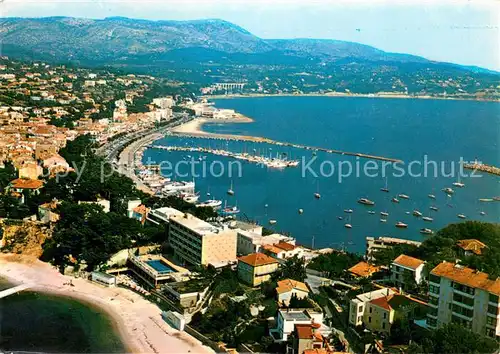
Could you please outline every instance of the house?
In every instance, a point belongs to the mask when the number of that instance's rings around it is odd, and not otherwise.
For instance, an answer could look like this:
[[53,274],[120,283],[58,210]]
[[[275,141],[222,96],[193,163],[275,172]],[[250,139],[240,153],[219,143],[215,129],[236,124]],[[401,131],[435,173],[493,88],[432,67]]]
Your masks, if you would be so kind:
[[280,263],[274,258],[262,253],[254,253],[249,255],[238,258],[238,264],[237,268],[238,272],[238,277],[244,282],[252,286],[258,286],[271,278],[271,274],[277,271]]
[[60,203],[56,200],[53,200],[53,201],[46,203],[43,204],[38,207],[38,211],[39,217],[41,222],[46,223],[56,222],[60,219],[60,215],[54,212],[54,211]]
[[135,207],[132,211],[132,218],[138,221],[142,224],[146,223],[145,222],[150,209],[145,206],[144,204],[140,204],[139,206]]
[[380,269],[380,267],[368,264],[367,262],[362,261],[348,269],[348,273],[357,278],[366,278],[370,277],[374,273],[378,272]]
[[401,254],[392,262],[391,267],[391,273],[392,271],[391,279],[396,285],[403,288],[410,285],[408,280],[413,279],[416,284],[420,284],[424,278],[423,270],[424,271],[425,262],[421,260],[407,255]]
[[312,349],[321,349],[326,348],[330,349],[326,338],[319,332],[320,324],[316,323],[310,323],[308,324],[295,324],[294,330],[291,334],[293,350],[294,354],[300,354],[304,353],[304,351]]
[[[368,309],[368,304],[372,301],[383,297],[387,297],[396,293],[396,291],[392,289],[386,288],[381,289],[370,292],[357,295],[355,298],[351,299],[350,303],[349,312],[349,323],[354,326],[359,326],[366,322],[367,323],[371,323],[373,320],[368,318],[372,316],[373,310],[370,312]],[[374,304],[380,307],[380,305]]]
[[323,321],[323,312],[313,309],[280,309],[278,312],[276,321],[277,327],[269,330],[271,335],[276,341],[287,341],[290,334],[295,330],[295,326],[303,324],[306,325],[314,324],[319,325],[319,331],[321,332]]
[[18,177],[22,179],[26,179],[37,180],[40,175],[42,175],[43,171],[42,167],[35,163],[27,163],[25,164],[19,168],[18,173]]
[[454,263],[444,261],[436,266],[429,274],[429,310],[427,314],[427,325],[433,329],[441,327],[449,323],[455,323],[477,333],[500,341],[500,278],[491,279],[489,274]]
[[271,256],[277,259],[284,260],[295,256],[302,257],[302,248],[290,243],[282,241],[278,241],[280,242],[270,245],[262,245],[262,252]]
[[459,240],[457,244],[463,256],[466,257],[473,255],[480,255],[482,254],[482,250],[487,247],[487,245],[480,241],[476,239],[465,239],[463,240]]
[[300,299],[308,297],[309,293],[308,287],[302,282],[296,280],[290,279],[286,279],[277,282],[276,290],[278,298],[278,302],[283,304],[288,305],[291,298],[295,296]]
[[19,178],[10,182],[7,188],[7,190],[15,193],[20,196],[21,200],[21,204],[25,202],[24,193],[33,194],[39,194],[42,187],[43,189],[43,182],[40,180],[36,180]]
[[278,234],[274,234],[263,236],[262,233],[262,228],[250,230],[244,229],[242,230],[240,226],[237,231],[237,251],[239,255],[247,255],[253,253],[262,252],[262,246],[275,244],[283,241],[293,245],[295,245],[295,239],[291,237]]

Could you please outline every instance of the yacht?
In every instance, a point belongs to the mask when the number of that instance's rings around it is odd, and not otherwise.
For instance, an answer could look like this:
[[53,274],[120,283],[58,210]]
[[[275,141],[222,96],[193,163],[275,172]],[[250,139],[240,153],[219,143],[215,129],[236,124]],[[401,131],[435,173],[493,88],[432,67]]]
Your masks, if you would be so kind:
[[399,222],[394,225],[398,228],[407,228],[408,226],[408,225],[402,222]]
[[194,204],[198,201],[199,197],[199,195],[198,194],[188,193],[184,193],[180,195],[183,200],[188,203]]
[[366,198],[360,198],[359,200],[358,198],[358,203],[369,206],[374,206],[375,204],[376,203]]
[[301,214],[303,213],[303,209],[298,209],[298,213]]
[[235,193],[233,189],[233,183],[231,180],[231,183],[230,187],[227,191],[227,194],[232,196],[232,195],[236,194]]
[[321,197],[322,196],[318,193],[314,193],[314,196],[316,199],[320,199]]
[[482,202],[491,202],[495,200],[491,198],[490,198],[480,198],[479,201]]
[[426,216],[422,217],[422,220],[429,222],[432,222],[433,220],[433,218],[431,217]]
[[434,206],[430,206],[429,209],[434,211],[438,211],[438,207]]
[[345,228],[351,229],[352,227],[352,225],[348,223],[347,223],[343,226],[345,226]]
[[387,221],[387,219],[382,218],[381,217],[380,222],[386,223]]
[[236,206],[232,206],[234,207],[224,207],[222,211],[222,214],[227,215],[231,215],[238,214],[240,211],[238,207]]
[[399,203],[399,199],[395,197],[394,197],[390,200],[394,203]]
[[194,181],[172,181],[174,182],[169,182],[164,184],[162,190],[164,193],[169,195],[184,192],[191,192],[195,189],[195,185]]
[[460,182],[455,182],[453,183],[452,184],[452,185],[459,188],[462,188],[466,185]]
[[373,211],[369,210],[368,213],[369,214],[375,214],[375,211]]
[[466,219],[466,216],[463,214],[458,214],[457,217],[461,219]]
[[434,233],[431,229],[427,228],[422,228],[421,230],[420,228],[420,233],[423,234],[430,235]]
[[480,215],[484,216],[485,214],[486,216],[486,212],[482,211],[481,210]]
[[432,194],[428,194],[428,197],[431,199],[436,199],[436,196]]
[[389,192],[388,185],[388,181],[386,176],[385,185],[385,186],[381,188],[380,187],[380,191],[388,193]]
[[422,215],[422,213],[420,211],[416,210],[414,210],[412,214],[414,215],[412,216],[421,217]]
[[271,219],[270,221],[269,219],[269,224],[272,225],[276,224],[277,222],[277,220]]
[[403,194],[399,194],[398,197],[401,199],[407,199],[407,200],[411,198],[407,195]]
[[446,194],[450,195],[454,193],[454,190],[452,188],[446,187],[448,188],[444,188],[443,190]]
[[197,204],[196,207],[210,207],[216,209],[220,208],[222,205],[222,201],[213,199],[209,200],[207,200],[204,202]]
[[343,220],[343,217],[341,216],[336,217],[339,219],[337,220]]
[[353,210],[351,209],[344,209],[344,212],[349,214],[353,213]]
[[385,217],[389,216],[389,213],[385,212],[380,212],[380,215],[385,218]]

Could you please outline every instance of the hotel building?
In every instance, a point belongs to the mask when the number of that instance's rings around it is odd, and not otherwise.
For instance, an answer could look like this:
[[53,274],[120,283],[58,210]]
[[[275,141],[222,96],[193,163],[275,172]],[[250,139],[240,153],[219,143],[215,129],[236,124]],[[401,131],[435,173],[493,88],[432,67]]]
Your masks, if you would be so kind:
[[183,262],[193,265],[209,265],[218,266],[236,261],[237,236],[234,230],[218,228],[209,223],[197,218],[190,214],[186,213],[181,216],[176,215],[170,216],[169,238],[169,242],[174,251],[176,258]]
[[449,323],[455,323],[465,327],[474,332],[500,340],[500,279],[489,279],[488,274],[450,262],[442,262],[431,271],[429,278],[429,303],[430,309],[427,315],[427,325],[432,328],[437,328]]

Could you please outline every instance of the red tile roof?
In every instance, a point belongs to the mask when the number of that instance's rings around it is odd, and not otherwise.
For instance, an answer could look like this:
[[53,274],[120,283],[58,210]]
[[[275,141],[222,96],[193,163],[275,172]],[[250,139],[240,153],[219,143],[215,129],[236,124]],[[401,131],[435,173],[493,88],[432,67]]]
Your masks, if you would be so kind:
[[295,289],[301,290],[305,292],[309,292],[309,290],[306,285],[302,282],[291,279],[286,279],[277,282],[277,286],[276,290],[279,294],[291,291]]
[[418,268],[421,265],[425,263],[425,262],[419,259],[409,256],[402,254],[396,258],[393,262],[395,264],[405,267],[409,268],[414,269]]
[[477,255],[481,255],[482,251],[483,248],[488,247],[484,243],[476,239],[465,239],[463,240],[459,240],[457,244],[457,245],[465,251],[470,251]]
[[393,310],[389,303],[389,301],[392,297],[392,295],[388,296],[384,296],[370,301],[371,304],[375,305],[389,311]]
[[35,180],[18,178],[10,182],[10,184],[13,188],[18,189],[38,189],[42,187],[44,183],[40,180]]
[[489,279],[489,274],[466,267],[447,262],[442,262],[431,271],[431,274],[449,279],[464,285],[475,288],[478,288],[496,295],[500,296],[500,279],[498,278],[494,280]]
[[379,271],[380,267],[374,266],[367,263],[363,261],[361,261],[352,267],[348,269],[348,272],[353,274],[359,277],[367,277],[371,276],[375,272]]
[[245,263],[254,267],[259,266],[270,264],[279,263],[276,259],[262,253],[252,253],[254,254],[249,254],[249,255],[238,258],[239,261]]

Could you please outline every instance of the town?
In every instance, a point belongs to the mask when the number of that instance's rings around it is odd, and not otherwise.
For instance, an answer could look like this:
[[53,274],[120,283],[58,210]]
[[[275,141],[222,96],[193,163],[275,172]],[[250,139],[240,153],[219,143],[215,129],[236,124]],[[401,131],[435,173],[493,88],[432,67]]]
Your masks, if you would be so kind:
[[[0,252],[34,257],[49,263],[65,276],[86,280],[91,286],[124,288],[157,305],[166,323],[177,330],[188,334],[216,352],[272,352],[302,354],[369,353],[470,352],[498,352],[500,336],[500,227],[496,224],[468,221],[450,225],[421,242],[389,237],[366,237],[366,253],[351,254],[342,247],[317,249],[300,244],[295,237],[277,232],[253,221],[220,214],[215,207],[191,203],[183,193],[158,193],[151,185],[159,182],[163,190],[174,183],[140,170],[140,149],[177,126],[199,116],[211,119],[234,119],[236,112],[210,107],[165,81],[151,76],[52,65],[42,62],[18,62],[2,56],[0,69]],[[291,166],[295,161],[261,160],[270,165]],[[170,150],[194,151],[201,148],[175,148]],[[218,155],[228,156],[230,152],[216,151]],[[261,162],[260,158],[248,157],[252,161]]]

